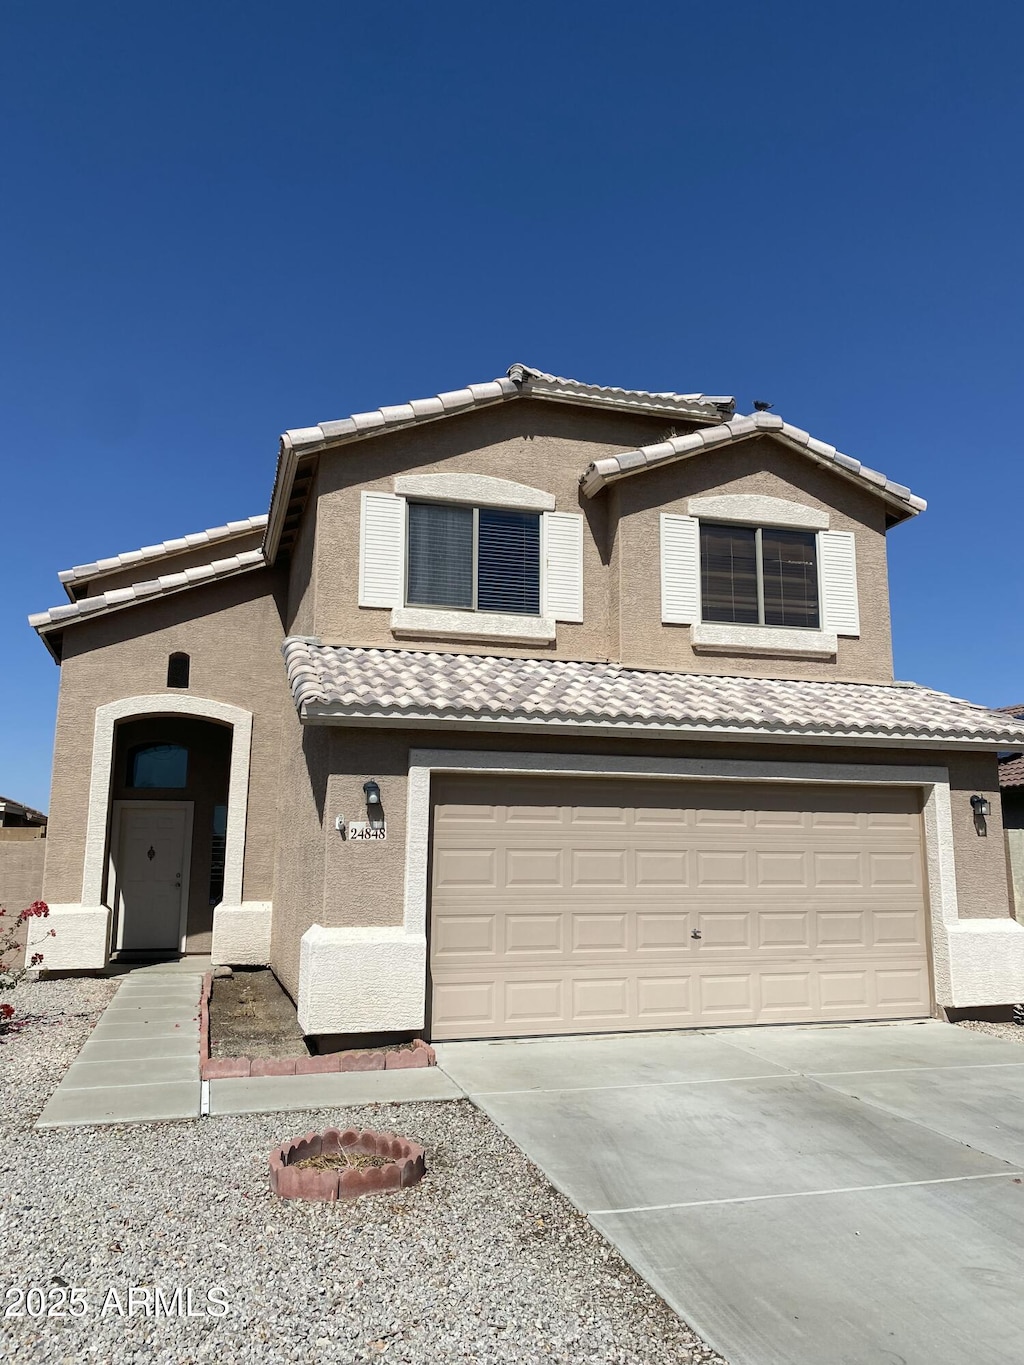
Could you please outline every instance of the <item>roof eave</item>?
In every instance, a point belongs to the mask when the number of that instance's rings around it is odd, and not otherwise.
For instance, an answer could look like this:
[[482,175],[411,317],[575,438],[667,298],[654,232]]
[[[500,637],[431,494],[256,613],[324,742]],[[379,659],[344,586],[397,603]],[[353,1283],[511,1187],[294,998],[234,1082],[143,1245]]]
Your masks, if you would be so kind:
[[854,746],[905,748],[929,750],[950,748],[987,752],[1007,748],[1007,741],[970,736],[938,735],[921,736],[904,732],[890,733],[787,728],[771,730],[756,727],[629,721],[555,719],[548,721],[530,717],[451,714],[428,710],[419,711],[303,701],[297,708],[302,724],[312,726],[323,725],[504,731],[544,734],[581,734],[604,737],[624,734],[655,739],[678,737],[724,741],[739,739],[751,741],[816,745],[839,743]]
[[[677,438],[681,447],[678,451],[651,459],[645,458],[652,447],[644,448],[615,459],[634,457],[626,468],[602,471],[596,462],[586,468],[580,480],[581,492],[591,499],[605,487],[644,472],[687,460],[694,456],[741,444],[757,437],[768,436],[859,487],[872,492],[888,505],[894,514],[893,522],[906,520],[927,509],[927,502],[906,490],[906,498],[890,490],[885,476],[840,453],[830,446],[794,429],[795,436],[780,427],[748,419],[751,425],[733,433],[728,431],[729,424],[719,424],[725,434],[717,439],[690,443],[686,438]],[[718,429],[712,429],[708,436],[715,436]]]

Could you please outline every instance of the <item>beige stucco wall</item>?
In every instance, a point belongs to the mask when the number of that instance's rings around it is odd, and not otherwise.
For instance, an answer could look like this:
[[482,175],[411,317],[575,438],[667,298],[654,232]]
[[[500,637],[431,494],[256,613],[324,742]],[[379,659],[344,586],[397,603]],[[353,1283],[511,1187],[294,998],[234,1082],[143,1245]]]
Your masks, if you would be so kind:
[[[359,493],[363,488],[392,491],[394,475],[411,471],[480,473],[514,480],[555,494],[557,511],[582,511],[587,525],[584,537],[584,622],[559,624],[554,645],[501,645],[506,654],[617,661],[629,666],[757,676],[883,681],[892,679],[892,665],[884,504],[869,491],[764,436],[621,480],[589,500],[580,496],[578,477],[592,460],[663,438],[666,422],[525,401],[400,432],[323,454],[293,565],[291,599],[295,633],[318,635],[327,642],[467,652],[494,651],[469,639],[457,644],[393,638],[389,611],[358,607]],[[803,660],[697,653],[690,646],[690,627],[662,625],[660,595],[660,512],[686,512],[688,497],[712,492],[755,493],[795,501],[829,512],[831,528],[856,533],[861,632],[858,639],[841,639],[835,660]],[[315,583],[307,581],[316,508]]]
[[264,532],[261,528],[229,539],[216,541],[159,559],[142,561],[125,568],[96,576],[88,580],[77,580],[73,585],[78,599],[103,593],[122,587],[183,571],[187,568],[208,564],[261,547]]
[[[889,682],[893,677],[885,531],[885,506],[876,496],[764,436],[733,447],[693,457],[619,481],[599,496],[608,496],[618,529],[611,568],[620,592],[619,655],[628,666],[717,674]],[[710,494],[755,494],[780,498],[829,512],[830,529],[855,533],[861,633],[858,639],[840,639],[836,660],[800,660],[698,653],[691,648],[689,626],[662,626],[660,618],[660,512],[686,513],[688,498]]]
[[[314,559],[317,533],[317,519],[315,512],[319,482],[318,471],[313,472],[305,510],[294,547],[289,557],[286,625],[288,634],[311,635],[315,630],[315,595],[316,583]],[[358,524],[354,534],[358,535]]]
[[[8,913],[5,922],[9,924],[23,909],[42,896],[44,862],[46,854],[47,840],[37,838],[0,839],[0,906],[4,906]],[[9,966],[20,966],[24,959],[24,940],[22,939],[19,951],[6,960]]]
[[[365,488],[392,491],[394,475],[412,472],[476,473],[508,479],[554,494],[557,511],[583,512],[590,529],[584,535],[584,623],[559,623],[555,645],[501,646],[502,654],[601,660],[611,658],[608,508],[603,499],[582,499],[578,477],[591,461],[664,438],[669,428],[667,421],[526,401],[443,420],[323,454],[320,461],[316,556],[315,633],[326,641],[373,646],[394,646],[389,611],[358,607],[360,491]],[[456,645],[403,640],[402,647],[494,653],[492,647],[466,642]]]
[[282,724],[297,725],[280,654],[283,631],[280,607],[285,591],[284,574],[259,570],[71,627],[66,630],[55,740],[53,778],[44,897],[55,904],[80,902],[96,707],[117,699],[166,692],[167,655],[179,650],[191,656],[190,697],[226,702],[253,713],[251,772],[242,894],[245,900],[268,901],[272,898],[278,826],[277,772]]
[[[275,967],[290,990],[297,989],[299,937],[313,922],[333,926],[399,924],[403,921],[408,761],[411,748],[574,753],[803,763],[948,766],[950,776],[953,832],[959,911],[961,918],[1005,917],[1011,914],[1001,825],[995,800],[986,838],[977,834],[968,797],[975,791],[992,797],[996,776],[995,755],[901,749],[847,748],[776,744],[707,744],[610,740],[600,744],[567,736],[481,736],[468,732],[404,731],[339,726],[307,728],[304,759],[292,768],[289,791],[316,791],[315,800],[306,799],[302,811],[303,851],[294,850],[296,873],[302,879],[301,895],[278,892],[275,901]],[[379,782],[388,825],[387,842],[347,842],[334,829],[335,817],[365,818],[361,783],[370,776]],[[314,875],[314,859],[323,857],[323,879]],[[323,805],[323,824],[316,809]]]

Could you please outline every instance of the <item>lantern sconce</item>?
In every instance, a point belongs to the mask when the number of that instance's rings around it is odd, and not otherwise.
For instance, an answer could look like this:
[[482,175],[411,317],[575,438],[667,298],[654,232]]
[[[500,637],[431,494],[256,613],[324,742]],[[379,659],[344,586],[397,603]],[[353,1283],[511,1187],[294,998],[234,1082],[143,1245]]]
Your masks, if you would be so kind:
[[981,795],[975,794],[970,797],[970,802],[974,815],[979,818],[987,816],[991,814],[991,804],[989,800]]
[[369,824],[372,829],[379,829],[383,827],[385,821],[381,797],[380,787],[376,781],[370,779],[363,783],[363,789]]

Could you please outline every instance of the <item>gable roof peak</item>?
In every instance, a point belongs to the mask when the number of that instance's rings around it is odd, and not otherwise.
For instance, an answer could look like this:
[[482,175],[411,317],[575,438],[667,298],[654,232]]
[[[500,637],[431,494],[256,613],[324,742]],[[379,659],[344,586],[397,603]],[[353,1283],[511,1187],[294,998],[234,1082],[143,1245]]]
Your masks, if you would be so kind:
[[735,411],[735,398],[731,396],[709,396],[699,392],[682,393],[635,390],[614,386],[604,386],[554,375],[516,361],[507,371],[507,377],[520,387],[524,395],[568,401],[576,401],[610,407],[652,411],[660,415],[676,413],[699,420],[719,420],[732,417]]
[[581,477],[581,487],[585,496],[592,497],[608,484],[648,469],[737,443],[763,433],[774,437],[818,463],[831,467],[842,476],[869,487],[896,508],[901,520],[927,509],[927,502],[912,493],[910,489],[889,479],[886,475],[837,450],[834,446],[813,437],[806,431],[790,424],[774,413],[758,411],[752,414],[736,416],[725,422],[630,451],[592,461]]

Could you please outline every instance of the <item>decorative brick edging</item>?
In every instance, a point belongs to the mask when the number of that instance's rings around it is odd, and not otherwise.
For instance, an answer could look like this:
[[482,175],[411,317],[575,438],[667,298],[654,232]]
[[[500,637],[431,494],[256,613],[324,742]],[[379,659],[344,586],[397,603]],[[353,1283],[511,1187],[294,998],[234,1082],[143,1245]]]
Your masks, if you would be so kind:
[[[279,1198],[333,1201],[342,1198],[357,1198],[364,1194],[408,1187],[418,1182],[425,1174],[425,1152],[421,1146],[392,1134],[367,1131],[327,1129],[322,1135],[311,1132],[302,1138],[291,1139],[272,1151],[269,1160],[270,1187]],[[337,1155],[344,1151],[365,1155],[389,1158],[386,1165],[327,1169],[297,1169],[294,1164],[311,1157]]]
[[436,1065],[436,1051],[422,1039],[414,1039],[410,1049],[377,1049],[294,1058],[257,1058],[241,1057],[211,1058],[210,1053],[209,1030],[209,1004],[213,978],[212,971],[204,974],[200,1007],[200,1073],[203,1080],[253,1077],[328,1074],[428,1067]]

